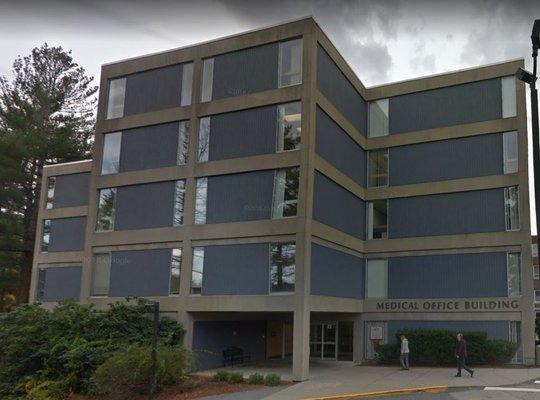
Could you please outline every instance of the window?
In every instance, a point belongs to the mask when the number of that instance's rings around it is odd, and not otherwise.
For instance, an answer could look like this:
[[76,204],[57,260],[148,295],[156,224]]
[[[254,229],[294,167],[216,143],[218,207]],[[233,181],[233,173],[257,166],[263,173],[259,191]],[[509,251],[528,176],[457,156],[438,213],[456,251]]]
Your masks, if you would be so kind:
[[387,136],[389,133],[389,99],[382,99],[369,103],[368,128],[368,137],[376,137]]
[[299,180],[299,168],[297,167],[292,168],[276,170],[275,174],[273,200],[272,218],[277,219],[277,218],[292,217],[297,215],[298,192]]
[[502,118],[516,117],[516,95],[515,76],[509,76],[501,78],[502,102]]
[[179,132],[177,154],[177,165],[186,165],[188,157],[189,137],[189,121],[181,121],[179,124]]
[[[538,245],[537,243],[533,243],[531,247],[532,255],[532,257],[538,257]],[[535,239],[536,241],[536,238]]]
[[387,298],[388,284],[388,264],[387,260],[368,259],[366,263],[366,298]]
[[45,291],[46,273],[46,269],[44,268],[40,268],[39,267],[38,272],[36,291],[36,300],[38,301],[42,301],[44,296]]
[[509,297],[516,297],[521,296],[521,257],[519,252],[511,252],[507,254],[507,272],[508,294]]
[[109,81],[108,101],[107,106],[107,119],[111,119],[116,118],[123,117],[124,111],[124,106],[126,83],[126,78],[119,78],[117,79],[113,79]]
[[110,276],[111,264],[111,255],[107,253],[102,254],[96,254],[94,257],[93,269],[92,278],[92,283],[91,296],[107,296],[109,293]]
[[119,171],[120,152],[121,146],[122,132],[115,132],[113,133],[109,133],[104,135],[103,140],[103,151],[101,173],[103,175],[107,174],[118,173]]
[[285,87],[303,83],[302,82],[302,39],[296,39],[279,43],[279,87]]
[[518,149],[517,132],[515,131],[513,132],[503,132],[503,158],[504,156],[503,165],[505,174],[518,172]]
[[193,247],[193,261],[191,282],[191,286],[190,293],[193,294],[201,294],[202,290],[203,275],[204,261],[204,247]]
[[46,209],[52,209],[53,207],[54,192],[55,190],[56,177],[49,177],[47,180],[47,192],[46,205]]
[[209,157],[209,151],[210,129],[210,117],[204,117],[199,120],[198,145],[198,162],[204,162],[208,161]]
[[199,178],[196,182],[196,188],[195,211],[195,224],[206,224],[206,208],[207,198],[208,178]]
[[175,184],[174,212],[173,221],[173,226],[179,226],[183,225],[184,221],[184,210],[185,188],[185,180],[178,180]]
[[388,149],[379,149],[379,150],[368,151],[368,187],[380,187],[388,185]]
[[201,98],[201,102],[207,102],[212,100],[213,76],[214,62],[214,58],[208,58],[203,60],[203,74],[202,81]]
[[97,215],[96,227],[96,231],[99,232],[113,231],[114,229],[115,216],[116,188],[108,188],[104,189],[101,189],[99,193],[99,199]]
[[520,229],[519,210],[519,194],[517,186],[504,188],[505,207],[505,211],[506,229],[507,231],[518,230]]
[[540,290],[535,290],[535,301],[536,303],[540,303]]
[[277,152],[284,151],[295,150],[300,147],[301,129],[301,102],[290,103],[278,105],[278,124],[277,147]]
[[534,278],[535,280],[539,280],[540,278],[540,267],[538,266],[534,266]]
[[181,98],[181,106],[187,106],[191,104],[192,90],[193,68],[193,63],[187,63],[182,65],[182,75]]
[[388,200],[377,200],[367,203],[366,211],[367,213],[367,239],[384,239],[388,238]]
[[294,292],[295,284],[295,243],[291,242],[286,243],[274,243],[270,244],[270,293],[285,292]]
[[173,248],[172,251],[171,261],[170,278],[169,295],[176,295],[180,294],[180,275],[182,259],[182,248]]
[[522,351],[523,351],[522,345],[521,332],[521,321],[509,321],[509,341],[518,344],[518,348],[511,361],[513,363],[521,363],[523,359]]
[[43,252],[47,252],[49,248],[50,239],[51,227],[51,220],[48,219],[43,221],[43,228],[41,246],[41,251]]

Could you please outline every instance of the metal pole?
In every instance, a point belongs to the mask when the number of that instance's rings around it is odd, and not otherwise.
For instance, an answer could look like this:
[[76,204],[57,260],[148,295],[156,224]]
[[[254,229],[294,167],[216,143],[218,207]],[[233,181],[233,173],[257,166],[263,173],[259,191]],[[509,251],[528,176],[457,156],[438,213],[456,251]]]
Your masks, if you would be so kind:
[[154,300],[153,305],[153,333],[152,344],[151,361],[151,365],[149,385],[149,399],[151,400],[155,391],[156,387],[157,369],[157,345],[158,341],[159,321],[159,302]]
[[540,249],[539,231],[540,233],[540,144],[539,133],[538,110],[538,101],[536,85],[537,65],[537,60],[538,48],[533,44],[533,51],[532,55],[533,59],[533,80],[530,84],[532,129],[533,149],[533,160],[535,195],[536,218],[537,230],[537,243]]

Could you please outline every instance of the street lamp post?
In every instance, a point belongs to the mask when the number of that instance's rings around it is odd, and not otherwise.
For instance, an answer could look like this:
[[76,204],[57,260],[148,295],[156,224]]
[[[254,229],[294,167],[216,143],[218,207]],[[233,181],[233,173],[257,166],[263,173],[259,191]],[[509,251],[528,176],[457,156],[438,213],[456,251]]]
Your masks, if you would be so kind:
[[153,335],[152,339],[151,360],[151,364],[149,376],[148,397],[149,400],[152,400],[156,388],[157,368],[157,347],[159,331],[159,313],[160,303],[157,301],[147,301],[146,306],[152,310],[153,314]]
[[534,23],[531,36],[532,46],[533,68],[533,73],[520,68],[516,72],[516,78],[530,85],[531,101],[533,152],[534,185],[536,213],[537,233],[537,244],[539,243],[540,217],[540,144],[539,133],[538,110],[538,102],[536,84],[538,50],[540,46],[540,19],[536,19]]

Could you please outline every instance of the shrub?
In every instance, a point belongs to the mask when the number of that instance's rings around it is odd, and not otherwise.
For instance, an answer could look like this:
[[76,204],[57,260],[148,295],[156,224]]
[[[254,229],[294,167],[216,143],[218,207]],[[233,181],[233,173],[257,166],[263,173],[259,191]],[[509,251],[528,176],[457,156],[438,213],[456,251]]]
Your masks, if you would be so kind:
[[[456,332],[442,329],[401,329],[396,334],[396,342],[400,343],[400,335],[404,335],[409,339],[410,357],[411,363],[424,364],[456,364],[454,353],[456,342]],[[509,361],[515,353],[517,345],[508,341],[500,340],[488,340],[486,332],[467,332],[465,336],[469,362],[473,364],[492,363],[504,363]],[[398,362],[400,344],[391,345],[385,344],[376,347],[377,360],[381,363]]]
[[270,373],[266,375],[265,380],[265,385],[270,386],[279,386],[281,383],[281,378],[278,374],[272,373]]
[[230,379],[229,378],[230,373],[226,371],[222,370],[218,371],[213,375],[213,381],[218,382],[226,382]]
[[263,375],[258,373],[254,373],[249,376],[248,381],[250,385],[263,385],[265,380]]
[[[105,394],[123,392],[129,389],[144,394],[149,386],[151,374],[151,346],[129,346],[116,352],[101,365],[96,370],[92,377],[92,394]],[[170,347],[162,345],[158,347],[157,354],[156,391],[176,383],[190,370],[193,360],[189,351],[181,347]]]
[[510,361],[518,349],[518,345],[516,343],[510,342],[503,340],[488,340],[486,343],[487,362],[494,363],[506,363]]
[[[83,305],[72,302],[62,302],[52,311],[43,309],[38,304],[24,305],[17,307],[3,317],[0,326],[0,392],[0,398],[28,395],[29,387],[25,384],[30,380],[37,380],[32,388],[39,386],[40,380],[44,383],[42,390],[55,385],[49,382],[65,382],[68,391],[85,393],[88,389],[90,377],[96,369],[100,365],[117,350],[128,345],[148,345],[151,341],[154,323],[148,317],[147,307],[141,302],[131,303],[114,303],[105,311],[97,311],[90,305]],[[181,325],[165,317],[160,320],[159,341],[162,345],[175,346],[182,342],[184,331]]]
[[398,358],[399,354],[399,349],[398,345],[390,344],[381,344],[375,348],[376,356],[378,362],[382,364],[386,364],[395,362]]
[[25,398],[28,400],[66,400],[69,396],[69,392],[68,383],[61,381],[56,381],[46,380],[38,383],[31,381],[27,383],[26,388],[27,393]]
[[238,372],[233,372],[229,374],[228,381],[229,384],[234,384],[241,383],[244,381],[243,374]]

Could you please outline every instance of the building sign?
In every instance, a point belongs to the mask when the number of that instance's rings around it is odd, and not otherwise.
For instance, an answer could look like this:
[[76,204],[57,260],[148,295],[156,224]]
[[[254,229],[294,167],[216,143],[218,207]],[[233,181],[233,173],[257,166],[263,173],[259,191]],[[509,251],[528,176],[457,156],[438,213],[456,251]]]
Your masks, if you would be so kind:
[[397,300],[367,301],[364,302],[364,312],[458,312],[491,311],[511,311],[519,309],[519,301],[507,299],[501,300],[461,300],[455,300],[433,301],[434,300],[418,301]]
[[383,327],[381,326],[371,326],[370,331],[370,339],[373,340],[382,340],[383,338]]

